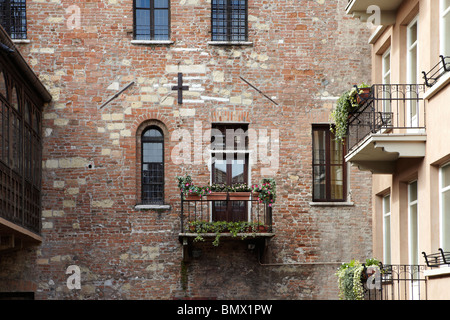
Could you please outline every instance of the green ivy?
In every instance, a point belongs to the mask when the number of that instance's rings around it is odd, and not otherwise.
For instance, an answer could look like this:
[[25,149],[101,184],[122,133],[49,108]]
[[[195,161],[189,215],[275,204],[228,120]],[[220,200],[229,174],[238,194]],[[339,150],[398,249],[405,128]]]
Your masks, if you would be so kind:
[[[331,119],[333,123],[330,129],[335,136],[336,140],[341,141],[347,136],[348,132],[348,123],[349,113],[353,112],[359,108],[357,100],[358,91],[356,87],[353,87],[352,89],[345,92],[340,96],[338,100],[334,109],[331,114]],[[363,83],[357,88],[365,88],[369,87],[369,85]]]
[[364,300],[364,291],[362,277],[364,271],[364,267],[374,266],[378,267],[380,265],[380,261],[372,258],[373,259],[367,259],[365,265],[364,265],[357,260],[352,260],[348,263],[342,264],[336,273],[337,278],[338,276],[339,298],[342,300]]

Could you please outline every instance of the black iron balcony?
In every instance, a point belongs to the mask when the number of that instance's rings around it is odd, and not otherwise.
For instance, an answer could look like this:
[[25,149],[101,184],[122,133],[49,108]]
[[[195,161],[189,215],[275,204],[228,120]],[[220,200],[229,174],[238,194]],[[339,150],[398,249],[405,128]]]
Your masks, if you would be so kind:
[[180,219],[181,229],[179,235],[180,240],[186,250],[183,255],[184,259],[188,259],[190,250],[188,249],[193,243],[200,240],[213,239],[213,246],[219,246],[219,239],[225,239],[246,240],[251,242],[250,244],[259,250],[261,258],[268,244],[267,240],[274,236],[272,225],[272,204],[261,201],[256,193],[250,192],[216,192],[206,195],[185,196],[181,193],[181,204]]
[[364,280],[364,286],[365,300],[427,300],[427,279],[424,274],[427,266],[421,265],[383,265],[381,269],[376,273],[366,276]]
[[[181,210],[180,214],[181,224],[181,233],[196,233],[197,231],[195,227],[201,223],[230,222],[242,222],[242,225],[253,228],[251,231],[247,229],[248,232],[258,231],[256,232],[268,233],[272,232],[272,204],[262,202],[256,193],[248,192],[215,192],[207,195],[199,195],[187,196],[181,195]],[[241,231],[246,232],[243,228]]]
[[422,97],[425,91],[425,85],[417,84],[391,84],[389,85],[373,85],[371,88],[370,96],[360,108],[349,116],[348,127],[348,135],[349,151],[356,146],[369,135],[380,133],[392,133],[396,129],[406,129],[402,132],[414,132],[425,129],[425,120],[426,113],[424,100]]

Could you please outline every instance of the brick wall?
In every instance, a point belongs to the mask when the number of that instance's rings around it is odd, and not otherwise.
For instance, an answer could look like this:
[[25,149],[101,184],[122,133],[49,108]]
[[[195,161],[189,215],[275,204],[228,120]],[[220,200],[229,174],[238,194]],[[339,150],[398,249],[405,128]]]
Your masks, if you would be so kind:
[[[17,46],[53,96],[53,102],[44,109],[43,199],[42,244],[34,249],[17,253],[9,259],[0,259],[0,270],[13,270],[24,279],[33,279],[37,299],[164,299],[189,297],[238,298],[337,299],[334,272],[338,265],[323,265],[319,262],[336,262],[369,257],[371,249],[370,176],[352,168],[350,183],[353,207],[315,207],[310,205],[312,194],[312,156],[311,123],[327,123],[335,97],[354,84],[370,81],[368,29],[344,16],[346,1],[249,0],[249,46],[216,46],[210,44],[210,0],[171,1],[171,26],[173,45],[132,45],[133,16],[131,0],[85,1],[27,1],[29,43]],[[202,254],[187,264],[182,264],[182,246],[178,240],[180,200],[174,177],[188,172],[200,184],[209,182],[210,173],[206,163],[177,163],[172,156],[185,136],[174,138],[176,130],[186,130],[193,137],[199,125],[203,128],[202,134],[216,121],[248,122],[251,129],[279,133],[280,154],[278,168],[271,174],[277,181],[278,199],[273,212],[275,236],[264,262],[277,265],[263,266],[243,241],[224,243],[217,248],[205,243],[199,243]],[[165,202],[171,206],[170,210],[136,210],[134,205],[140,201],[139,133],[146,123],[157,123],[165,131]],[[72,264],[81,268],[81,290],[68,290],[66,270]],[[185,84],[190,86],[180,107],[170,85],[176,85],[177,72],[183,72]],[[252,166],[252,182],[258,183],[262,176],[260,169],[269,167],[262,158]],[[200,145],[191,145],[190,154],[184,154],[179,160],[198,157],[197,151],[206,149],[207,139]],[[6,271],[0,277],[0,291],[14,291]],[[118,91],[134,80],[134,85],[103,108],[98,108]],[[71,29],[76,11],[67,10],[73,4],[80,10],[80,28]],[[277,106],[240,79],[244,78],[275,101]],[[29,260],[26,267],[18,259]]]

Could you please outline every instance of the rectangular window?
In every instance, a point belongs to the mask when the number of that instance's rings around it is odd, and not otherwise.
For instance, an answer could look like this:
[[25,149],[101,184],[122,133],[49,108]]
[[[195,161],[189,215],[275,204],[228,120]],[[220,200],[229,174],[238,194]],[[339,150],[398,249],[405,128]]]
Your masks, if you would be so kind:
[[342,202],[346,201],[346,167],[344,158],[345,150],[345,145],[341,142],[336,140],[328,125],[313,125],[313,201],[320,202]]
[[[407,26],[407,74],[408,84],[414,84],[421,83],[421,79],[419,79],[418,56],[418,19],[417,17]],[[418,127],[418,114],[417,116],[418,103],[416,94],[411,90],[408,94],[409,101],[407,111],[407,127]]]
[[450,251],[450,163],[440,168],[440,238],[441,248],[445,251]]
[[419,245],[418,222],[418,185],[416,180],[408,185],[408,199],[409,233],[409,249],[410,265],[419,265],[419,250],[418,243]]
[[441,0],[441,54],[445,57],[449,57],[450,55],[450,0]]
[[[211,139],[213,154],[212,152],[211,175],[211,180],[212,184],[221,184],[226,185],[245,184],[249,184],[249,163],[248,140],[248,124],[212,124]],[[212,217],[214,221],[248,221],[248,203],[245,201],[234,201],[230,202],[224,201],[214,201],[212,205]]]
[[390,195],[388,195],[383,198],[383,241],[383,263],[386,264],[391,264],[391,207],[390,203],[391,199]]
[[211,0],[212,7],[211,20],[212,26],[212,41],[225,41],[229,42],[238,41],[247,41],[248,37],[248,9],[247,0]]
[[[388,49],[382,57],[382,69],[383,83],[387,88],[391,83],[391,60],[390,49]],[[390,90],[385,89],[387,90],[383,90],[383,112],[391,112],[391,103]]]
[[164,136],[162,130],[154,125],[145,130],[141,137],[142,149],[141,148],[142,156],[142,170],[141,174],[142,192],[142,202],[148,204],[164,204]]
[[27,31],[26,8],[26,0],[5,0],[0,2],[0,23],[5,30],[10,36],[13,39],[27,39]]
[[134,0],[134,40],[169,40],[170,34],[170,4],[169,0]]

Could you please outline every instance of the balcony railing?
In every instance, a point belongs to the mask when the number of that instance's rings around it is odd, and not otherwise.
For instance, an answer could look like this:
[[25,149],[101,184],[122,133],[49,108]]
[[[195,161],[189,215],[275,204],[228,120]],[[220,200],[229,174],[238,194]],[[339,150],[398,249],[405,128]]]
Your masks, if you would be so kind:
[[364,286],[365,290],[365,300],[427,300],[426,278],[424,275],[424,271],[426,270],[426,266],[422,265],[383,265],[378,276],[374,276],[367,281],[371,284],[369,289],[368,283],[366,282]]
[[397,84],[381,85],[377,84],[372,86],[369,98],[354,112],[349,116],[348,125],[348,145],[350,150],[369,135],[379,133],[391,133],[395,129],[407,129],[400,132],[416,132],[425,128],[426,115],[425,104],[423,97],[426,86],[421,84]]
[[422,252],[428,267],[433,268],[444,266],[450,266],[450,252],[444,252],[442,248],[439,248],[439,252],[437,253],[427,254],[424,252]]
[[450,57],[445,57],[441,55],[439,63],[434,66],[427,74],[427,72],[423,72],[425,83],[427,87],[431,87],[439,81],[439,80],[445,73],[450,71]]
[[214,194],[188,198],[181,196],[181,210],[180,214],[181,226],[181,234],[196,233],[195,224],[199,222],[212,223],[217,221],[238,222],[247,222],[247,226],[252,227],[252,230],[242,230],[245,232],[268,234],[272,232],[272,207],[270,204],[261,202],[255,194],[251,194],[242,196],[237,193],[230,192],[219,195],[220,194]]

